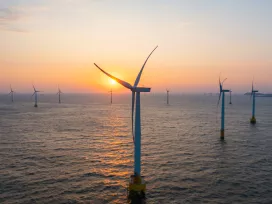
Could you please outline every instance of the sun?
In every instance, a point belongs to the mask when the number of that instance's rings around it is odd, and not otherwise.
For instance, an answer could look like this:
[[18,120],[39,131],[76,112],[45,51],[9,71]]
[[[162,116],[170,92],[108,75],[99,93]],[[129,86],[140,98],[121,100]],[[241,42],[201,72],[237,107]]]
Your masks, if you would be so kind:
[[116,83],[117,82],[113,79],[110,79],[110,83],[111,85],[115,85]]

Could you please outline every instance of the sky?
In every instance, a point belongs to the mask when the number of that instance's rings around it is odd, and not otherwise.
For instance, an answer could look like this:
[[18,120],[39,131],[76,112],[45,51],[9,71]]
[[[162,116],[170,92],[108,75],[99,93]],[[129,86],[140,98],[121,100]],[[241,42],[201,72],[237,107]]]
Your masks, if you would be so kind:
[[125,93],[130,92],[119,85],[115,84],[92,64],[95,63],[113,75],[133,84],[147,56],[158,44],[158,48],[152,55],[146,65],[139,86],[152,87],[152,92],[163,92],[167,89],[175,93],[191,93],[218,92],[219,88],[218,81],[220,74],[222,79],[228,78],[223,88],[233,89],[233,93],[242,93],[250,91],[253,78],[256,89],[262,92],[272,92],[272,21],[272,0],[230,0],[226,1],[210,0],[80,0],[0,0],[0,93],[9,92],[10,83],[15,91],[23,93],[32,92],[32,83],[39,89],[49,93],[56,91],[59,84],[63,92],[84,93],[106,93],[111,89],[116,92]]

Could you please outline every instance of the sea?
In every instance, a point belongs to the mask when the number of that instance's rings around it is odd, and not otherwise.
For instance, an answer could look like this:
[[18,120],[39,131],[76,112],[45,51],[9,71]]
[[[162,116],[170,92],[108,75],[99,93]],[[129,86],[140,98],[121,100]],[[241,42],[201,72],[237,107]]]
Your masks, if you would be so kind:
[[[10,103],[10,97],[6,94],[0,95],[0,204],[57,203],[65,204],[88,203],[92,204],[127,203],[127,187],[130,175],[133,174],[133,157],[134,147],[131,129],[131,94],[113,94],[113,104],[110,104],[110,97],[108,93],[102,94],[62,94],[62,103],[58,105],[58,96],[54,94],[40,94],[38,98],[38,108],[33,108],[34,102],[30,94],[15,94],[14,103]],[[220,111],[221,103],[217,109],[218,95],[176,94],[170,92],[170,104],[166,105],[166,94],[153,93],[141,95],[142,149],[142,173],[147,185],[146,202],[150,204],[203,203],[230,204],[230,203],[247,204],[253,203],[272,204],[272,98],[256,98],[256,125],[250,125],[251,109],[251,101],[249,96],[232,94],[232,104],[229,104],[229,96],[225,97],[225,141],[220,140]]]

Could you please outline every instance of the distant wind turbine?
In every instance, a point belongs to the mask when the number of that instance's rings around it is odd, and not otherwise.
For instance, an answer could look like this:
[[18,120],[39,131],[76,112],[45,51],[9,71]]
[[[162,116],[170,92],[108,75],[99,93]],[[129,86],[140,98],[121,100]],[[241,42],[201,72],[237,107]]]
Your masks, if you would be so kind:
[[10,84],[10,90],[11,90],[9,94],[10,96],[11,94],[11,101],[14,102],[14,92]]
[[167,89],[166,88],[167,96],[167,105],[169,105],[169,92],[171,92]]
[[255,93],[259,92],[257,91],[259,90],[254,90],[253,84],[253,80],[252,83],[251,98],[253,99],[252,104],[252,118],[251,116],[250,122],[251,124],[255,124],[256,123],[255,112]]
[[110,92],[110,102],[112,105],[112,96],[113,92],[112,89],[108,92]]
[[230,100],[229,104],[232,104],[232,99],[231,101],[232,97],[232,90],[229,91],[230,95]]
[[219,98],[217,105],[217,107],[218,107],[221,97],[221,93],[222,95],[222,99],[221,114],[221,123],[220,138],[223,139],[224,139],[224,123],[225,117],[224,119],[225,113],[225,92],[230,92],[230,90],[227,90],[223,89],[223,84],[227,78],[224,79],[222,83],[219,76],[219,85],[220,89]]
[[[128,198],[133,200],[134,196],[140,196],[141,198],[145,198],[145,195],[146,185],[141,176],[141,128],[140,105],[140,93],[143,92],[150,92],[151,88],[139,87],[138,86],[143,70],[149,58],[158,46],[155,47],[155,48],[149,55],[145,61],[137,77],[133,86],[127,82],[124,81],[113,76],[102,69],[97,65],[94,63],[95,66],[99,69],[105,74],[116,81],[123,86],[131,90],[132,94],[132,132],[134,144],[134,175],[131,175],[131,177],[128,188],[128,193],[129,191]],[[134,118],[134,111],[135,97],[135,93],[136,95],[136,99],[135,122],[135,129],[133,128]]]
[[62,93],[58,85],[58,90],[57,94],[59,97],[58,96],[59,100],[59,105],[61,102],[61,95]]
[[33,93],[32,97],[35,96],[35,102],[34,107],[38,107],[38,103],[37,105],[38,101],[38,92],[42,92],[37,90],[36,89],[33,84],[34,93]]

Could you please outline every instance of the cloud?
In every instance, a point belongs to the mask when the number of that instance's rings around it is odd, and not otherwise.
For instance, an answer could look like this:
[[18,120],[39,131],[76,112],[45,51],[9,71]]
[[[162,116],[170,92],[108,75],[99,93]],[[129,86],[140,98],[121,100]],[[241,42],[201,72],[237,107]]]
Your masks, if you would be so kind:
[[3,23],[13,21],[18,19],[18,15],[15,14],[17,13],[15,13],[9,8],[0,8],[0,23]]
[[14,24],[20,20],[22,16],[20,14],[16,9],[8,8],[0,8],[0,30],[10,31],[15,32],[26,32],[26,30],[22,29],[15,25]]

